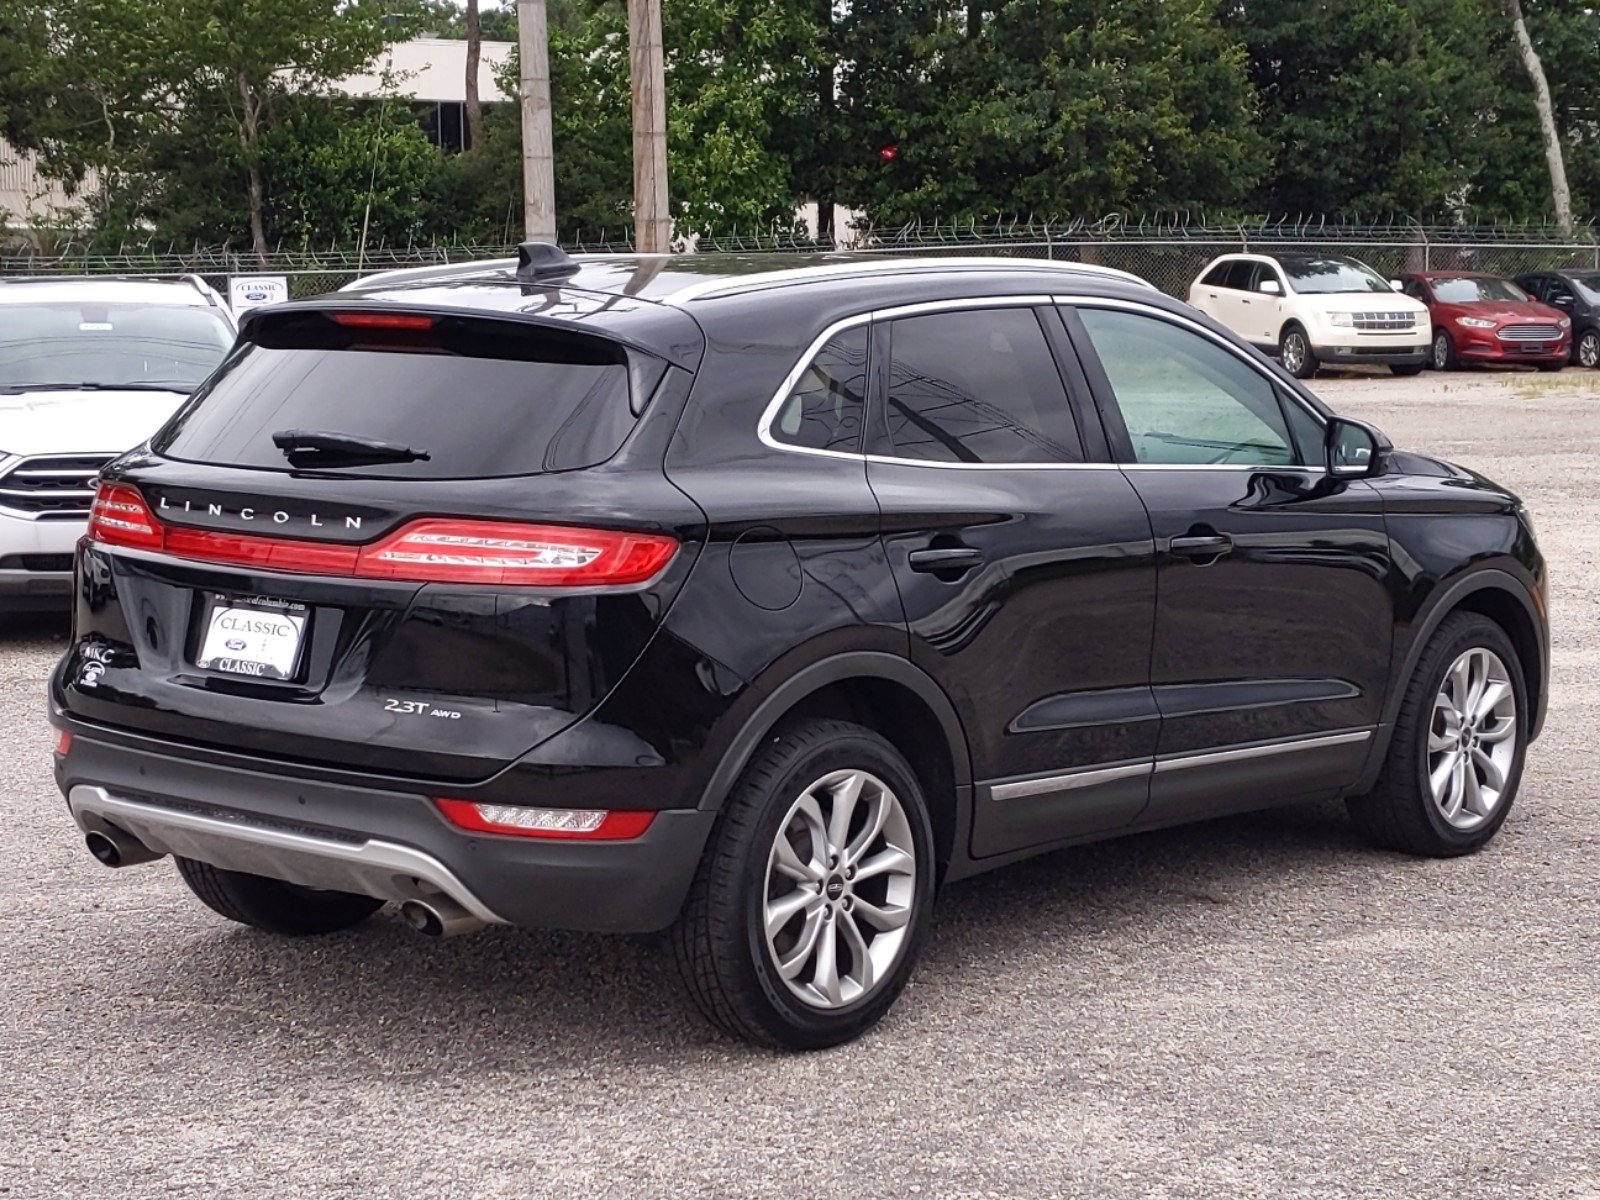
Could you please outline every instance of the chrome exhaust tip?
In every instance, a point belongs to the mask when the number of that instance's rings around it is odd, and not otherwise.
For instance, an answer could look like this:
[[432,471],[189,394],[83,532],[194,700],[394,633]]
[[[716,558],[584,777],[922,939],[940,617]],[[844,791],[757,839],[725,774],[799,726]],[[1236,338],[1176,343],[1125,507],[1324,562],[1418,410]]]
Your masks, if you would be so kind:
[[483,928],[488,923],[473,915],[447,896],[439,895],[423,900],[414,899],[405,901],[400,908],[400,916],[421,934],[431,937],[448,937],[473,932]]
[[89,831],[85,836],[85,844],[92,856],[103,865],[112,868],[117,868],[142,864],[164,857],[162,853],[151,850],[130,834],[113,825],[107,824],[101,829]]

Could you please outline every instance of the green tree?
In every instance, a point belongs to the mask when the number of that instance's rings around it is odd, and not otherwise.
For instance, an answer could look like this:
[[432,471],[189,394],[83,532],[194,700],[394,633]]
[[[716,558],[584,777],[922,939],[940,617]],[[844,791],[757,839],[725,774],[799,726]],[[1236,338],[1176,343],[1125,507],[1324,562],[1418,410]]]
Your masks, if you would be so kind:
[[1263,161],[1243,49],[1222,27],[1209,0],[1025,0],[959,10],[940,4],[865,0],[854,5],[844,31],[846,119],[852,156],[846,171],[849,198],[878,222],[897,223],[932,214],[953,217],[1029,213],[1090,217],[1121,209],[1236,206],[1258,178]]
[[1231,20],[1249,47],[1252,77],[1262,103],[1261,131],[1273,149],[1273,164],[1253,198],[1258,208],[1272,212],[1341,214],[1367,218],[1399,214],[1425,221],[1450,221],[1475,208],[1490,215],[1519,216],[1527,214],[1526,156],[1518,144],[1526,139],[1536,155],[1540,144],[1524,74],[1510,87],[1509,31],[1498,6],[1486,0],[1351,0],[1334,7],[1305,0],[1249,0],[1235,7]]

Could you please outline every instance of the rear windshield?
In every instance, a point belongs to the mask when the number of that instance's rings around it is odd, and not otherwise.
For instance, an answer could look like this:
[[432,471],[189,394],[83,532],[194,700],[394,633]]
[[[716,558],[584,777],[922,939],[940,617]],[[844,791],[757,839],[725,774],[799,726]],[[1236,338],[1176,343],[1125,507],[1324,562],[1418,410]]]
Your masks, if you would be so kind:
[[215,375],[153,441],[156,451],[179,460],[287,471],[300,467],[273,438],[293,432],[373,442],[414,452],[413,461],[326,463],[316,468],[352,476],[425,479],[476,478],[537,474],[592,466],[613,456],[636,421],[630,406],[630,374],[627,350],[601,338],[544,331],[537,328],[442,318],[429,330],[343,329],[321,314],[300,314],[255,327]]
[[156,388],[188,393],[217,366],[233,341],[233,333],[221,315],[210,307],[167,305],[112,304],[96,302],[8,303],[0,312],[0,391],[19,391],[92,385],[104,388]]

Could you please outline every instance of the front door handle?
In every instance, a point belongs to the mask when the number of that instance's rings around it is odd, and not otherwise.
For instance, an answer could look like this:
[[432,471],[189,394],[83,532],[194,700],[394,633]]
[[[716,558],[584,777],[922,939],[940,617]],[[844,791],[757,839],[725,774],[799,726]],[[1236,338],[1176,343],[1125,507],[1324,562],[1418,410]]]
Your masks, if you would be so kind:
[[1171,554],[1183,557],[1207,562],[1212,561],[1230,552],[1233,546],[1232,540],[1224,535],[1214,534],[1177,537],[1171,539],[1169,546]]
[[982,565],[985,556],[980,549],[969,547],[950,547],[946,548],[928,548],[911,551],[908,557],[909,566],[914,571],[937,574],[946,572],[959,573],[969,571]]

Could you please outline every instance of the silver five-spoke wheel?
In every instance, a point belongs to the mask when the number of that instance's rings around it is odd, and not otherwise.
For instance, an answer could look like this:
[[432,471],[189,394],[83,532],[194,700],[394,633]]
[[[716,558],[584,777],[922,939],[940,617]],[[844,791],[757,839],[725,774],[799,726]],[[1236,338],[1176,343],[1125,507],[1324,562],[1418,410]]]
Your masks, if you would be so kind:
[[904,946],[914,905],[917,876],[913,830],[900,800],[880,778],[861,770],[839,770],[828,773],[805,789],[781,823],[767,862],[762,918],[767,946],[778,974],[795,997],[814,1008],[835,1009],[859,1000],[890,974]]
[[1447,823],[1461,831],[1474,830],[1492,817],[1503,799],[1517,750],[1517,719],[1515,693],[1508,670],[1499,656],[1487,648],[1475,647],[1460,653],[1445,675],[1434,703],[1427,747],[1428,782],[1434,804]]

